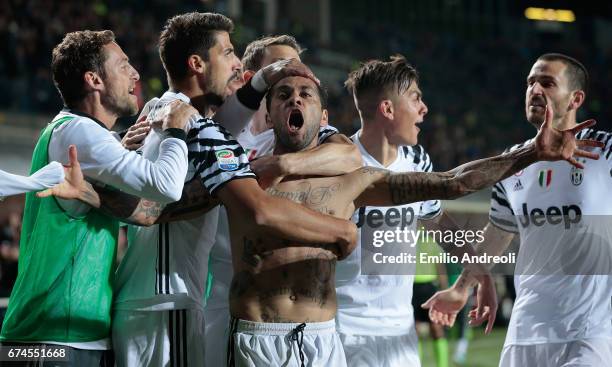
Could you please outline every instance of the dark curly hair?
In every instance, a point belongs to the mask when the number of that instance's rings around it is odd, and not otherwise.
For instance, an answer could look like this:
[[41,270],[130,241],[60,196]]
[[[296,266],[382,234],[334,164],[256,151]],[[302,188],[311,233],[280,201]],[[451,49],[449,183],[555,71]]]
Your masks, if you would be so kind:
[[115,36],[111,30],[96,31],[86,30],[68,33],[58,45],[53,49],[51,66],[52,70],[53,81],[61,96],[64,103],[67,107],[72,107],[78,102],[83,99],[86,93],[84,87],[83,74],[89,71],[96,72],[104,79],[104,70],[103,65],[106,59],[106,55],[103,49],[104,46],[115,41]]
[[200,55],[206,62],[208,59],[208,52],[210,48],[214,47],[216,43],[215,34],[224,31],[229,33],[233,32],[233,23],[230,19],[223,15],[215,13],[206,13],[192,12],[175,16],[169,19],[166,23],[159,39],[159,51],[160,57],[166,71],[171,79],[181,79],[185,77],[188,71],[186,61],[190,55]]

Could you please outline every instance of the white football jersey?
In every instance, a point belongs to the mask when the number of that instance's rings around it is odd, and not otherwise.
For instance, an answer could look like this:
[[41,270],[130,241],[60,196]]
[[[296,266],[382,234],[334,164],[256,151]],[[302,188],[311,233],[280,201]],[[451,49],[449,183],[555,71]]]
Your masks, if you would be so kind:
[[[337,327],[338,331],[345,334],[386,336],[403,335],[415,332],[413,310],[411,302],[413,290],[414,268],[409,269],[407,264],[402,264],[402,275],[391,275],[375,274],[379,269],[363,269],[362,259],[370,259],[374,231],[405,229],[414,231],[417,227],[417,220],[434,218],[441,213],[441,205],[439,200],[433,200],[392,207],[364,207],[357,210],[352,219],[359,228],[358,246],[348,258],[336,264],[336,290],[338,302]],[[397,159],[387,167],[382,166],[376,159],[369,154],[359,140],[360,130],[351,138],[358,147],[363,159],[364,166],[382,168],[395,172],[431,172],[433,168],[429,156],[420,145],[398,147]],[[403,244],[402,249],[408,249],[416,255],[416,247]],[[384,246],[394,246],[397,244],[387,242]]]
[[[114,309],[129,310],[160,310],[194,308],[202,308],[208,267],[208,257],[215,238],[219,211],[217,207],[194,219],[161,224],[148,227],[130,226],[128,233],[128,249],[116,273]],[[210,119],[198,115],[189,122],[187,137],[189,164],[186,182],[197,176],[212,196],[226,183],[234,179],[247,178],[256,178],[251,171],[244,150],[225,128]],[[154,131],[148,136],[142,149],[143,156],[154,161],[158,155],[160,137],[158,131]],[[189,103],[189,98],[181,93],[166,92],[153,108],[151,114],[176,99]]]
[[[492,192],[490,222],[502,229],[519,234],[521,241],[515,272],[516,297],[505,344],[523,344],[564,342],[581,339],[599,337],[612,338],[612,231],[612,201],[607,197],[612,189],[612,134],[588,129],[579,133],[578,138],[595,139],[605,143],[605,149],[593,149],[601,156],[599,160],[578,159],[586,168],[578,169],[564,161],[556,162],[538,162],[495,185]],[[526,143],[510,148],[516,149]]]

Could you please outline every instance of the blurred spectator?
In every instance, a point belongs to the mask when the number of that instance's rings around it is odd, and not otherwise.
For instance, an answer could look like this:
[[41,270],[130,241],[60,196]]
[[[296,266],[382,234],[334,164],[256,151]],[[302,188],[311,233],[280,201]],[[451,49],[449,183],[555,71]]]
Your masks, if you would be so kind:
[[[4,223],[0,224],[0,298],[7,298],[9,297],[17,275],[17,265],[19,254],[19,243],[21,228],[21,212],[17,211],[11,211],[8,215],[7,219]],[[0,322],[4,318],[5,308],[0,308]]]
[[[422,127],[420,142],[428,149],[437,170],[443,170],[472,159],[498,153],[507,146],[533,136],[533,130],[524,122],[523,101],[524,79],[533,58],[542,53],[552,51],[564,52],[586,61],[593,77],[588,105],[583,108],[583,117],[595,117],[600,123],[599,128],[608,128],[603,122],[612,121],[612,105],[604,102],[612,97],[612,90],[608,87],[612,82],[612,45],[604,50],[596,49],[596,42],[580,42],[582,27],[567,28],[576,34],[574,42],[567,42],[565,37],[532,37],[518,18],[512,21],[521,37],[504,38],[494,33],[469,37],[440,27],[416,26],[408,32],[382,18],[364,21],[350,12],[334,12],[332,16],[332,44],[334,52],[343,53],[355,62],[375,58],[385,58],[394,53],[403,53],[421,72],[420,84],[430,111]],[[85,29],[111,29],[141,75],[140,102],[160,94],[166,87],[165,76],[157,51],[158,33],[168,17],[186,11],[210,11],[226,9],[224,1],[113,0],[88,2],[77,1],[9,0],[0,3],[0,91],[11,91],[0,100],[0,108],[54,115],[60,107],[60,99],[52,84],[49,68],[52,49],[67,32]],[[330,121],[344,133],[351,134],[359,128],[357,116],[352,100],[341,87],[342,80],[325,80],[330,93]],[[303,56],[305,63],[338,69],[338,65],[325,65],[323,51],[311,29],[290,18],[280,16],[276,33],[290,33],[309,49]],[[233,39],[238,49],[263,34],[262,5],[257,2],[243,2],[243,18],[238,22]],[[125,128],[132,119],[121,120],[119,128]]]

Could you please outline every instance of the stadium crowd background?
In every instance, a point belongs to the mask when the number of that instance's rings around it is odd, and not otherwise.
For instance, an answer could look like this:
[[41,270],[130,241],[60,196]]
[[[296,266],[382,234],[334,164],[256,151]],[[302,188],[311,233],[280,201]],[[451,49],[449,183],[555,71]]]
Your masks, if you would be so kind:
[[[612,42],[606,42],[604,20],[577,17],[577,21],[560,29],[544,31],[508,7],[511,1],[390,1],[375,5],[374,1],[330,1],[331,25],[330,39],[322,43],[317,33],[317,25],[299,22],[308,19],[298,1],[278,1],[278,17],[274,33],[292,33],[307,49],[303,58],[322,78],[331,92],[330,113],[332,123],[348,135],[358,129],[358,120],[352,101],[341,86],[347,72],[361,60],[403,53],[421,73],[421,88],[430,111],[424,123],[420,141],[428,150],[438,169],[445,169],[474,158],[497,153],[509,144],[531,136],[533,132],[523,119],[524,78],[533,59],[543,52],[553,50],[570,54],[585,62],[593,77],[587,105],[582,115],[596,118],[600,124],[612,120],[611,90],[612,78]],[[225,11],[228,5],[225,1],[110,0],[89,3],[78,1],[8,0],[0,4],[0,92],[6,95],[0,99],[0,109],[52,116],[62,104],[50,78],[49,66],[51,50],[68,31],[83,29],[112,29],[141,76],[141,99],[145,101],[165,90],[165,76],[158,56],[156,41],[164,21],[173,14],[191,10]],[[260,0],[245,1],[233,40],[240,54],[246,44],[265,32],[261,15],[265,3]]]
[[[159,0],[58,1],[36,0],[7,0],[0,3],[0,168],[26,173],[32,148],[40,130],[61,107],[61,101],[53,85],[49,68],[52,48],[70,31],[86,29],[111,29],[141,76],[139,85],[141,105],[151,97],[160,95],[166,89],[165,76],[157,51],[157,37],[166,19],[175,14],[193,10],[221,12],[233,18],[237,27],[232,39],[240,56],[247,43],[265,34],[292,34],[307,50],[303,55],[304,62],[311,66],[330,92],[330,122],[348,136],[358,129],[359,121],[353,102],[342,85],[347,73],[361,61],[371,58],[385,58],[394,53],[404,54],[420,71],[420,86],[430,111],[421,127],[420,142],[429,152],[437,170],[443,170],[475,158],[497,154],[507,146],[533,136],[534,132],[524,119],[525,77],[534,59],[544,52],[562,52],[573,56],[585,63],[591,74],[589,96],[577,119],[596,118],[600,129],[610,130],[612,116],[612,5],[588,5],[589,1],[437,0],[385,1],[351,0],[273,1],[269,0],[183,1]],[[0,202],[0,297],[8,297],[15,274],[23,196]],[[571,8],[577,13],[575,23],[536,22],[525,19],[524,11],[527,6],[543,6]],[[480,222],[484,223],[487,204],[483,202],[485,209],[480,212]],[[119,129],[128,127],[132,121],[128,119],[120,124]],[[272,2],[275,7],[271,20],[268,8]]]

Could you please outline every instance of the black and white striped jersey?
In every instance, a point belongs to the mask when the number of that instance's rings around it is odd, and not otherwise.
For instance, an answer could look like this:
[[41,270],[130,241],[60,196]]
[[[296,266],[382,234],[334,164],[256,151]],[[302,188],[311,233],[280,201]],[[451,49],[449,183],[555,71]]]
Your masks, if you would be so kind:
[[[128,233],[129,246],[117,272],[115,298],[115,308],[125,310],[162,310],[182,308],[202,308],[206,278],[208,271],[208,256],[216,235],[219,207],[193,219],[161,224],[150,227],[130,226]],[[227,130],[209,118],[196,115],[189,122],[187,141],[189,166],[186,181],[198,177],[213,196],[229,181],[242,178],[256,178],[249,166],[247,157],[243,149]],[[158,153],[160,133],[153,131],[147,138],[142,149],[143,156],[154,161]],[[189,98],[180,93],[166,92],[152,109],[151,114],[175,100],[179,99],[189,103]]]

